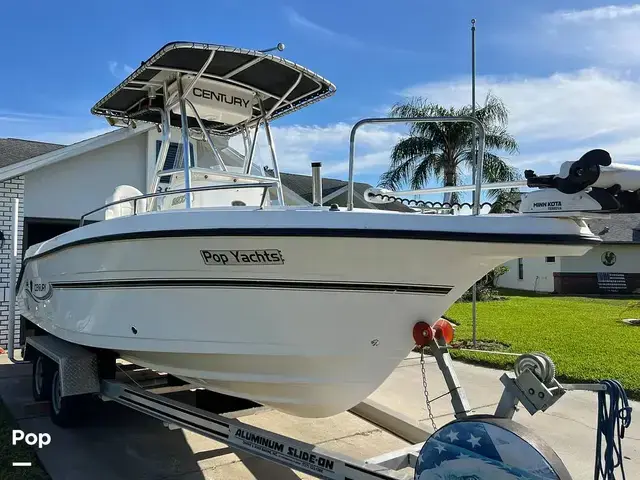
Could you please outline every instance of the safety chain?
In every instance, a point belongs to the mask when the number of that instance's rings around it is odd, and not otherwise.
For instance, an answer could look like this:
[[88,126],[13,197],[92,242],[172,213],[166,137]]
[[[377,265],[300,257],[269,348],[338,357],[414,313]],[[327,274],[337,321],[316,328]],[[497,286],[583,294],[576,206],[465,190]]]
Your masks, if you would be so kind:
[[431,408],[429,397],[427,381],[426,373],[425,369],[424,352],[424,346],[420,350],[420,362],[421,366],[423,387],[429,419],[432,425],[434,434],[436,432],[437,428]]
[[[452,203],[448,202],[427,201],[411,199],[404,197],[398,197],[393,195],[381,193],[369,193],[368,196],[378,198],[387,201],[396,202],[410,206],[413,206],[427,208],[436,208],[449,209],[455,207],[466,207],[473,208],[473,204],[466,202],[461,203],[457,202]],[[509,205],[513,209],[517,210],[521,204],[521,200],[514,202],[506,201],[504,205]],[[480,203],[481,208],[487,206],[491,207],[494,205],[489,202]]]

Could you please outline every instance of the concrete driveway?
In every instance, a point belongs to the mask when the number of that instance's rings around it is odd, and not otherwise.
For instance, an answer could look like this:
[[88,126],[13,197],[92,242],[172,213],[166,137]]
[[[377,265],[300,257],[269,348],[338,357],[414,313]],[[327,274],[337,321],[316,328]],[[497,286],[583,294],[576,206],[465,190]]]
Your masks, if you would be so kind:
[[[30,365],[8,365],[5,356],[0,358],[0,396],[17,418],[22,429],[33,432],[49,432],[52,437],[51,444],[39,452],[40,459],[53,480],[75,480],[174,479],[179,480],[214,479],[294,479],[311,477],[232,450],[223,444],[183,430],[167,430],[160,422],[110,402],[99,405],[99,413],[86,425],[73,430],[61,430],[50,423],[46,408],[32,402],[30,388]],[[546,413],[539,413],[532,417],[525,411],[517,412],[515,420],[531,428],[557,451],[576,480],[591,480],[593,476],[597,398],[595,394],[587,392],[570,392]],[[337,452],[363,459],[408,446],[405,442],[348,413],[321,420],[296,419],[269,409],[241,418],[244,422],[312,443]],[[370,398],[429,427],[426,411],[418,356],[411,354]],[[479,413],[493,413],[501,392],[500,371],[456,363],[457,372],[472,405]],[[636,418],[627,432],[623,446],[627,478],[640,478],[640,403],[632,402]],[[440,373],[433,359],[428,356],[426,368],[431,398],[447,392]],[[431,404],[438,428],[452,419],[450,402],[447,395]]]

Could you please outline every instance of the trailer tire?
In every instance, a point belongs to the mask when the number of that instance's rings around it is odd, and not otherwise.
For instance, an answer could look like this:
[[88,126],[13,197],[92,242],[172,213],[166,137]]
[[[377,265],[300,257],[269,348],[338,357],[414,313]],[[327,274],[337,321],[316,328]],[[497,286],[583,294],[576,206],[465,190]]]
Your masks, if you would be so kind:
[[62,396],[61,391],[61,386],[59,369],[55,369],[51,379],[51,401],[50,416],[53,423],[62,428],[72,427],[77,425],[80,421],[83,415],[86,399],[86,395],[66,396]]
[[46,356],[38,353],[33,363],[32,378],[32,392],[34,400],[39,401],[48,401],[51,399],[52,377],[55,370],[55,363]]

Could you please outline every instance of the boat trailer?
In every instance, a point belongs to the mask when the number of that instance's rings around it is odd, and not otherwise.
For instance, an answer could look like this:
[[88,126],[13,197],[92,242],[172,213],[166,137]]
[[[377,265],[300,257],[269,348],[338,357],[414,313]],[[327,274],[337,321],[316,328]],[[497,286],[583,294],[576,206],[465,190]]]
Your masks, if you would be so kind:
[[[236,415],[216,414],[197,404],[193,406],[167,397],[167,393],[198,388],[167,375],[132,365],[116,365],[115,357],[74,344],[48,334],[27,336],[23,351],[23,361],[32,363],[32,387],[35,400],[51,402],[50,414],[53,423],[65,429],[81,423],[87,405],[96,399],[116,402],[162,421],[168,428],[183,428],[221,442],[239,450],[322,479],[358,480],[373,479],[414,479],[441,478],[436,473],[470,474],[473,479],[495,478],[495,472],[502,472],[501,478],[518,478],[571,480],[570,474],[556,453],[528,429],[512,420],[519,403],[531,414],[547,410],[569,390],[593,390],[603,397],[620,395],[612,384],[560,384],[555,378],[555,368],[550,358],[540,353],[522,355],[516,360],[514,372],[502,374],[504,390],[494,415],[474,414],[455,372],[449,348],[441,331],[420,321],[413,330],[424,363],[424,353],[433,355],[445,378],[456,419],[433,432],[409,423],[395,422],[394,428],[367,401],[353,408],[350,412],[413,444],[405,448],[364,460],[356,459],[244,423]],[[620,408],[611,409],[599,428],[599,433],[612,428],[623,412],[630,421],[630,409],[627,404]],[[605,464],[613,465],[622,459],[613,457],[614,436],[605,434]],[[501,460],[499,453],[502,444],[510,448],[509,461]],[[603,468],[598,454],[596,468]]]

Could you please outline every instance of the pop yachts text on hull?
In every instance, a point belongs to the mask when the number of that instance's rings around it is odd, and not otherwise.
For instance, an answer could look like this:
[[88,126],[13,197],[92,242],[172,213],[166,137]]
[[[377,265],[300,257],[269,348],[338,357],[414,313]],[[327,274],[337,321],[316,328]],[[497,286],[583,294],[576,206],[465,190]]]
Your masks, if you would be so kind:
[[[103,208],[105,221],[88,224],[27,249],[19,285],[19,300],[27,325],[72,342],[116,353],[123,359],[170,374],[209,389],[253,400],[297,416],[324,417],[349,409],[375,390],[413,347],[412,327],[420,320],[432,325],[463,292],[492,268],[517,257],[581,255],[599,243],[578,212],[611,210],[630,203],[623,194],[638,187],[612,190],[605,184],[610,161],[605,151],[590,152],[557,176],[539,177],[528,173],[527,185],[541,187],[524,198],[520,210],[529,214],[456,216],[353,209],[353,181],[348,208],[286,207],[269,121],[333,94],[335,87],[325,79],[289,61],[260,52],[212,45],[174,43],[163,47],[91,110],[120,121],[152,122],[162,126],[163,139],[152,187],[147,195],[130,186],[119,186]],[[194,136],[211,146],[212,155],[196,164],[185,147],[183,167],[163,170],[173,126],[181,128],[183,146]],[[271,148],[274,175],[266,176],[254,161],[257,132],[262,124]],[[372,189],[365,194],[373,204],[399,199],[404,193]],[[244,154],[231,148],[227,139],[235,134],[243,138]],[[221,94],[248,99],[250,103],[225,101]],[[562,210],[536,205],[542,202],[560,202]],[[220,95],[202,96],[203,90],[215,90]],[[169,175],[168,189],[159,185]],[[419,121],[452,121],[448,118]]]

